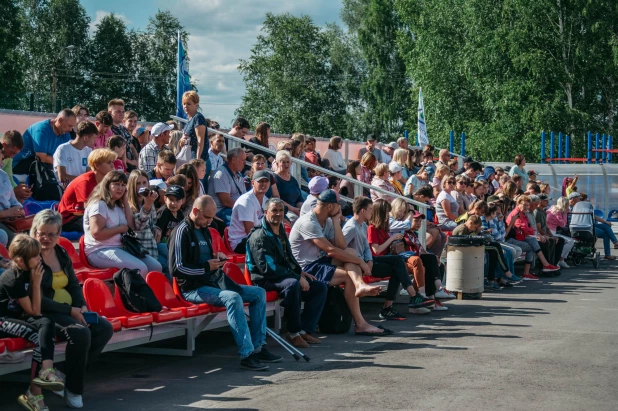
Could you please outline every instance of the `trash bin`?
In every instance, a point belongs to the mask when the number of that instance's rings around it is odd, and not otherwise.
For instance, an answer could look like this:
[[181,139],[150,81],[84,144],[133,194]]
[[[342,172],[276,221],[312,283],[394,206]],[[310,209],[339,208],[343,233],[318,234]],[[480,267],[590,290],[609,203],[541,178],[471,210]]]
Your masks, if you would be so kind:
[[462,299],[462,293],[470,294],[481,293],[484,291],[484,269],[485,253],[484,238],[480,236],[452,236],[448,238],[447,259],[447,270],[446,287],[449,291],[456,292],[458,299]]

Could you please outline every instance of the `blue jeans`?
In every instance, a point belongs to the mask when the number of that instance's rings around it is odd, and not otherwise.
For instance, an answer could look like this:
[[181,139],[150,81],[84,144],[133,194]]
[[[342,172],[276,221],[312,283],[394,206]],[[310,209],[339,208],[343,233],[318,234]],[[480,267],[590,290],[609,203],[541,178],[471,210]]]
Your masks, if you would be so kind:
[[169,272],[168,255],[168,243],[158,243],[157,246],[158,253],[158,257],[157,257],[159,262],[162,266],[162,272],[168,279],[172,284],[172,277]]
[[610,242],[615,244],[618,241],[612,229],[609,225],[601,223],[595,223],[595,235],[599,238],[603,238],[604,250],[605,256],[611,256],[611,246]]
[[[231,331],[238,347],[241,359],[246,358],[255,351],[259,351],[265,343],[266,335],[266,291],[259,287],[240,285],[241,293],[204,286],[188,292],[182,292],[185,299],[193,303],[206,303],[215,306],[225,306]],[[244,301],[249,303],[250,327],[250,334],[243,306]]]
[[224,221],[227,226],[231,225],[230,224],[232,213],[232,208],[223,208],[217,212],[216,215],[219,218]]

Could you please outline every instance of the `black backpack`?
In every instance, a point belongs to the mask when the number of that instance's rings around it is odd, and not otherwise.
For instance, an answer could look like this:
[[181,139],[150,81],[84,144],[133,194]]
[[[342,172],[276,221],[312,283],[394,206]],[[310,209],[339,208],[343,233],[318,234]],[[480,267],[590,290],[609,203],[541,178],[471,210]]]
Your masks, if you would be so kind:
[[352,323],[352,316],[345,300],[344,294],[344,290],[337,286],[333,287],[329,287],[327,296],[321,316],[318,323],[320,331],[327,334],[339,334],[348,332]]
[[53,166],[50,164],[41,162],[38,156],[31,164],[29,170],[29,183],[32,187],[32,197],[38,201],[60,201],[63,194],[63,190],[59,183],[53,170]]
[[153,312],[160,312],[163,308],[154,293],[142,277],[139,270],[135,269],[127,269],[125,268],[114,274],[113,279],[123,303],[127,310],[138,313]]

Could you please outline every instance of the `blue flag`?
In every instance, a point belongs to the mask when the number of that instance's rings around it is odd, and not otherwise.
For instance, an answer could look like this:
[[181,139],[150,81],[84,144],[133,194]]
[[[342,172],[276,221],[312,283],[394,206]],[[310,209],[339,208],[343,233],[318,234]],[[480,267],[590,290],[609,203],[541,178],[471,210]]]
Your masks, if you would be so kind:
[[190,82],[189,72],[189,62],[186,55],[179,32],[178,33],[178,41],[177,64],[177,109],[176,116],[187,119],[187,116],[182,107],[182,97],[185,92],[192,89]]

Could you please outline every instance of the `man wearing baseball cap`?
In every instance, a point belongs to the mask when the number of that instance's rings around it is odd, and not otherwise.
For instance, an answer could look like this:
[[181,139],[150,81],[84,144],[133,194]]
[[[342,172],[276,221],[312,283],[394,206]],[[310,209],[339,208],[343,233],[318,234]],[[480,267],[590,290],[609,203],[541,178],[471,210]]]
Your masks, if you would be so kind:
[[133,133],[133,137],[137,140],[141,147],[145,147],[145,145],[147,145],[150,140],[150,132],[144,127],[139,127],[135,129]]
[[368,285],[363,280],[363,275],[370,275],[371,271],[366,262],[358,256],[355,250],[346,248],[346,241],[341,228],[341,213],[338,196],[335,191],[328,189],[321,193],[314,209],[302,216],[295,222],[289,237],[292,253],[304,272],[317,280],[331,286],[345,285],[345,298],[355,323],[355,334],[360,335],[369,335],[376,336],[392,334],[392,331],[371,325],[362,317],[358,297],[375,296],[379,293],[381,288]]
[[170,150],[167,146],[169,142],[170,132],[173,128],[173,125],[169,125],[161,122],[156,124],[152,127],[151,134],[153,138],[151,141],[143,147],[139,154],[139,168],[144,171],[148,172],[154,169],[157,163],[158,154],[163,150]]
[[366,139],[366,143],[364,148],[360,149],[358,155],[358,160],[360,161],[365,153],[370,152],[375,156],[378,163],[383,163],[383,153],[380,149],[376,148],[377,139],[373,134],[369,134]]
[[394,154],[394,151],[398,148],[398,144],[395,142],[390,142],[392,143],[384,144],[382,147],[382,156],[383,162],[387,164],[391,162]]
[[242,254],[246,254],[246,248],[247,238],[254,226],[259,225],[261,220],[264,215],[264,207],[268,199],[266,193],[270,186],[270,173],[265,170],[258,170],[252,176],[251,183],[252,189],[240,196],[236,201],[232,209],[232,213],[228,232],[230,247],[237,253]]
[[328,188],[329,183],[328,178],[321,176],[316,176],[310,180],[308,185],[310,194],[301,206],[300,217],[313,209],[317,203],[319,194]]

